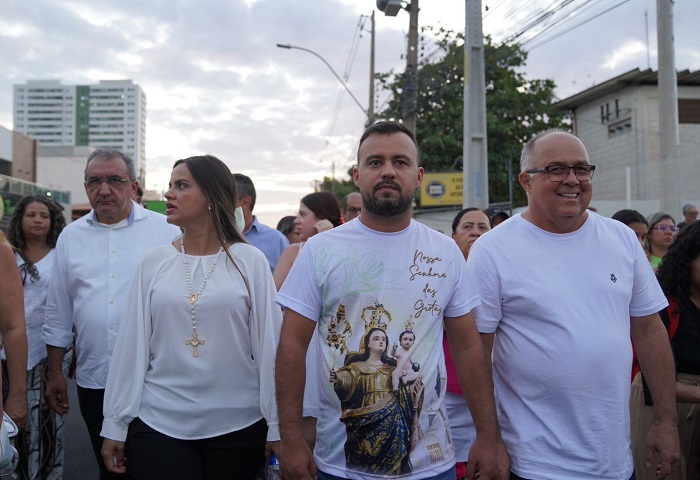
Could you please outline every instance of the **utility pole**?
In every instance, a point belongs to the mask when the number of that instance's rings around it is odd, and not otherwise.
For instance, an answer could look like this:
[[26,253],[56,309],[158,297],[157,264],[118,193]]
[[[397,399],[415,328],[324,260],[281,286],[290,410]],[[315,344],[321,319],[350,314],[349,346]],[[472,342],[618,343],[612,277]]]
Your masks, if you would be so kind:
[[401,101],[401,114],[404,124],[409,130],[415,134],[416,130],[417,105],[418,91],[417,77],[418,61],[418,24],[419,0],[412,0],[404,7],[401,0],[376,0],[377,8],[388,16],[396,16],[402,7],[409,11],[409,25],[407,59],[407,65],[404,74],[404,86]]
[[404,103],[405,107],[404,118],[404,123],[409,130],[415,134],[416,130],[418,91],[417,77],[418,61],[418,24],[419,0],[411,0],[407,7],[410,15],[409,24],[406,76],[406,87],[404,90]]
[[678,102],[677,83],[677,75],[675,67],[675,57],[673,22],[673,0],[657,0],[658,61],[659,117],[660,141],[660,202],[661,210],[675,216],[680,212],[682,200],[679,151]]
[[464,48],[465,52],[464,95],[464,130],[463,153],[463,206],[485,209],[489,206],[486,116],[484,55],[481,6],[481,0],[465,0],[466,20],[466,27]]
[[375,89],[374,85],[375,79],[375,12],[372,10],[371,19],[371,41],[370,64],[369,94],[369,104],[367,114],[368,114],[367,127],[371,126],[374,122],[375,112],[374,114],[375,96]]

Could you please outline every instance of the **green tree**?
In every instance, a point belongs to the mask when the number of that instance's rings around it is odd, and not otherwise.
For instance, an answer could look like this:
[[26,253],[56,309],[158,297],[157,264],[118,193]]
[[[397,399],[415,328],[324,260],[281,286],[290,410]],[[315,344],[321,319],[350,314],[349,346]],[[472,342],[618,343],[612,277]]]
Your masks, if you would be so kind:
[[[484,44],[488,150],[489,196],[491,202],[506,202],[509,198],[507,162],[512,160],[514,172],[519,172],[518,157],[523,144],[535,133],[548,128],[569,128],[563,113],[551,112],[548,107],[557,100],[554,94],[555,84],[552,80],[527,80],[521,70],[526,65],[527,53],[517,44],[495,45],[487,36]],[[463,153],[463,127],[464,59],[463,34],[440,28],[436,33],[436,51],[421,61],[418,70],[417,136],[420,146],[422,164],[426,171],[441,171],[454,170]],[[402,94],[406,81],[403,74],[391,71],[377,76],[381,86],[392,93],[386,107],[378,114],[379,118],[402,119]],[[526,204],[524,192],[516,187],[515,205]],[[425,27],[423,31],[432,31],[432,27]]]

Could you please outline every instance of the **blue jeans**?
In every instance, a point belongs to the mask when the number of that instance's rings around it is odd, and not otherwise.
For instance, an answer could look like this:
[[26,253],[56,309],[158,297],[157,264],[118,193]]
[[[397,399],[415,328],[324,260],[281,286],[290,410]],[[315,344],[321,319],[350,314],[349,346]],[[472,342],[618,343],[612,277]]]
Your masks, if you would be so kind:
[[[424,479],[425,480],[454,480],[456,476],[455,467],[453,466],[448,470],[435,476]],[[343,477],[339,477],[328,474],[318,470],[318,480],[347,480]]]

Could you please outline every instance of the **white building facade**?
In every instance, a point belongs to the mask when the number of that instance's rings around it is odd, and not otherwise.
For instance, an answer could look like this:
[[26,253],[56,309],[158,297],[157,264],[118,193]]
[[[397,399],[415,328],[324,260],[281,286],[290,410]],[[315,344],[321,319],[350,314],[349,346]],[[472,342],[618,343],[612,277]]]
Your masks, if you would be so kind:
[[59,80],[30,80],[24,84],[14,85],[13,106],[14,130],[34,138],[44,147],[88,146],[96,148],[118,148],[130,155],[135,161],[137,179],[143,184],[146,171],[145,144],[146,98],[142,89],[131,80],[102,80],[92,85],[63,85]]
[[[597,166],[594,178],[594,195],[592,204],[600,209],[609,202],[611,208],[603,208],[605,214],[610,214],[621,208],[635,208],[646,215],[658,210],[662,191],[662,169],[675,168],[661,163],[660,140],[659,100],[657,72],[633,70],[565,99],[554,105],[556,109],[567,110],[571,114],[574,132],[586,146],[591,163]],[[700,107],[700,72],[680,71],[678,77],[680,194],[681,204],[688,203],[700,204]],[[680,204],[677,211],[669,212],[678,222],[680,216]]]

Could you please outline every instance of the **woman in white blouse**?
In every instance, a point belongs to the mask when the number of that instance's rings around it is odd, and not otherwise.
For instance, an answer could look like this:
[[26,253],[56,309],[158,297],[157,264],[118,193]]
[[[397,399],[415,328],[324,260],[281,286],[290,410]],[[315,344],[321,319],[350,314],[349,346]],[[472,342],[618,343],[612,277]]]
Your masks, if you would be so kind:
[[[58,237],[66,224],[61,207],[45,195],[33,195],[22,198],[16,205],[8,226],[8,239],[15,249],[15,256],[23,284],[28,354],[26,386],[26,401],[28,408],[28,419],[24,427],[19,430],[15,443],[21,458],[16,472],[19,480],[30,479],[37,480],[63,477],[63,418],[50,408],[46,399],[47,349],[41,338],[41,332],[44,321],[48,288],[51,278],[54,251]],[[72,349],[64,357],[64,374],[67,375],[72,357]]]
[[[226,478],[253,479],[264,457],[267,442],[279,441],[273,369],[281,321],[281,311],[274,302],[275,288],[266,258],[259,250],[245,243],[235,224],[235,186],[228,167],[214,156],[199,156],[177,161],[171,174],[170,189],[165,195],[168,221],[183,228],[183,235],[172,243],[152,250],[142,259],[114,349],[105,391],[102,455],[108,470],[135,478],[178,480],[204,480]],[[268,443],[268,449],[277,450],[277,443]]]

